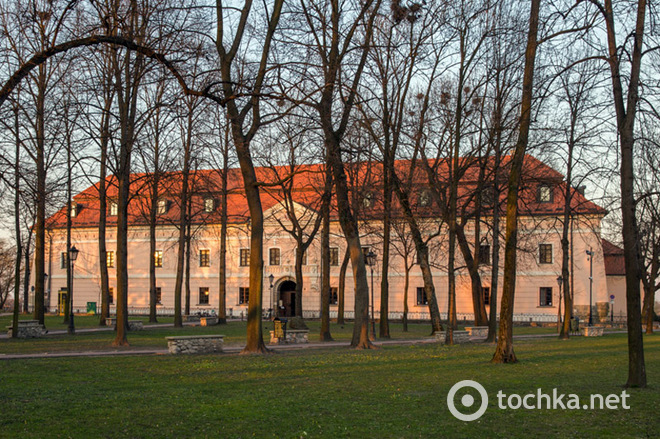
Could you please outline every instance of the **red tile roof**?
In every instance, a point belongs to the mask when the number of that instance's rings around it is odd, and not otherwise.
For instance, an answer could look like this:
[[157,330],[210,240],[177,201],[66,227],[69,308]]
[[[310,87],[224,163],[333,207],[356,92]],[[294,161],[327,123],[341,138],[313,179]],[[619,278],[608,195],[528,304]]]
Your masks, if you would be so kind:
[[[281,201],[282,195],[281,185],[269,185],[291,176],[292,180],[292,197],[295,202],[318,210],[324,178],[324,164],[298,165],[294,171],[288,166],[255,168],[258,181],[265,183],[261,191],[262,209],[266,211]],[[519,208],[522,215],[560,215],[563,211],[564,187],[562,174],[532,156],[526,156]],[[221,170],[200,170],[192,173],[189,181],[192,198],[192,220],[197,223],[218,224],[220,220],[220,205]],[[377,218],[383,214],[379,191],[383,165],[379,163],[362,162],[357,165],[347,165],[348,180],[362,182],[362,186],[354,191],[363,197],[368,191],[373,197],[374,204],[361,213],[362,218]],[[149,200],[152,174],[138,173],[131,176],[132,197],[129,203],[129,224],[148,225]],[[239,168],[229,169],[228,178],[228,217],[230,223],[244,223],[249,217],[247,201],[243,191],[243,179]],[[182,181],[180,171],[162,174],[159,186],[159,197],[168,200],[168,211],[158,217],[159,224],[177,224],[179,215],[178,199]],[[71,220],[74,227],[97,227],[99,218],[98,183],[86,189],[73,198],[77,206],[77,216]],[[414,190],[410,194],[412,206],[424,215],[439,216],[437,206],[432,203],[423,208],[418,201],[428,183],[427,172],[418,164],[412,173]],[[459,187],[459,197],[469,213],[479,173],[479,163],[473,159],[469,159]],[[584,214],[589,213],[605,215],[607,211],[589,200],[572,188],[572,211]],[[440,185],[449,180],[448,160],[429,162],[439,177]],[[49,218],[49,228],[63,228],[66,223],[66,206]],[[552,202],[538,203],[536,195],[540,184],[549,184],[553,193]],[[411,161],[401,160],[394,165],[402,180],[409,178]],[[115,177],[107,177],[107,198],[111,200],[117,196],[117,183]],[[215,209],[209,213],[204,212],[204,200],[210,197],[215,200]],[[108,227],[116,223],[116,216],[107,215]],[[506,177],[509,158],[503,160],[503,176]],[[396,198],[391,209],[395,215],[400,211]],[[506,194],[502,194],[499,201],[501,205],[505,202]]]

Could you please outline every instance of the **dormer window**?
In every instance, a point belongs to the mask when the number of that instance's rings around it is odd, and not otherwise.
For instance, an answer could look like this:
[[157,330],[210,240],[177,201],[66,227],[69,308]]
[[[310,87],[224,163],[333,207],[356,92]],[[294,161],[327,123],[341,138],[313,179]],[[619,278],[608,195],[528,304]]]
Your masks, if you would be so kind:
[[547,184],[543,184],[539,186],[537,194],[537,202],[542,203],[551,203],[553,200],[553,194],[552,187]]
[[482,206],[487,207],[491,207],[494,205],[495,199],[494,192],[494,188],[492,187],[487,187],[483,188],[480,194],[481,198],[480,197],[481,204]]
[[157,203],[157,212],[159,215],[167,213],[168,207],[168,201],[165,199],[159,199]]
[[116,200],[110,200],[108,204],[108,211],[110,216],[117,216],[118,214],[118,205]]
[[75,218],[77,216],[78,212],[78,207],[77,203],[73,202],[71,202],[70,215],[71,218]]
[[430,204],[431,196],[428,190],[425,190],[420,193],[419,198],[419,205],[422,207],[426,207]]
[[204,211],[207,213],[213,212],[213,211],[215,208],[215,200],[212,198],[209,197],[204,199]]
[[363,199],[363,204],[365,208],[368,208],[373,206],[373,193],[369,192],[366,192]]

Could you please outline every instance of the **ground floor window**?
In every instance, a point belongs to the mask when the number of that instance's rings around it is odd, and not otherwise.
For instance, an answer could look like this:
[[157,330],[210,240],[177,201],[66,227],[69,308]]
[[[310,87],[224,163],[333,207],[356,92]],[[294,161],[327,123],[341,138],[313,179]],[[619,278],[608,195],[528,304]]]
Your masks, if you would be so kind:
[[109,287],[108,290],[108,302],[110,305],[114,304],[114,289],[113,287]]
[[162,300],[162,292],[161,287],[156,287],[156,302],[157,304],[161,304]]
[[428,302],[425,289],[422,287],[418,287],[417,290],[417,305],[426,305],[429,303]]
[[337,305],[338,301],[338,290],[336,287],[332,287],[330,288],[329,299],[329,304],[332,305]]
[[552,287],[542,287],[541,286],[539,296],[540,294],[540,306],[552,306],[553,304],[553,291]]
[[208,305],[209,303],[209,288],[207,287],[200,287],[199,290],[199,304],[202,305]]
[[249,301],[249,287],[240,287],[239,290],[239,304],[247,304]]

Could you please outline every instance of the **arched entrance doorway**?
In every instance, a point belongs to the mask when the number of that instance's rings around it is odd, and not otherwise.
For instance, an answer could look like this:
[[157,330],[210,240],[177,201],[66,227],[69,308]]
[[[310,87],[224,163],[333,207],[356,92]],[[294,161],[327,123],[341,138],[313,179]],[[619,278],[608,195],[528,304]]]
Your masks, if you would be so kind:
[[296,311],[295,307],[296,295],[295,291],[296,287],[296,283],[290,280],[286,280],[279,285],[278,292],[279,316],[284,317],[290,317],[294,316]]

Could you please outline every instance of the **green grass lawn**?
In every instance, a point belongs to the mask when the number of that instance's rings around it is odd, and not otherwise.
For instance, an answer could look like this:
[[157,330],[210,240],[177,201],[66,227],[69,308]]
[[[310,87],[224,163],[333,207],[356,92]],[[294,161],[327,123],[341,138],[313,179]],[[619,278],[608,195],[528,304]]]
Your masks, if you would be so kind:
[[[292,351],[263,356],[213,355],[185,356],[142,356],[91,358],[61,358],[0,361],[0,437],[72,437],[77,438],[100,437],[271,437],[280,438],[317,437],[337,438],[490,437],[657,437],[660,433],[660,335],[644,336],[649,389],[628,389],[630,410],[502,410],[498,408],[497,393],[535,394],[540,387],[544,393],[574,393],[587,401],[590,394],[621,394],[627,371],[627,349],[625,333],[598,338],[542,339],[516,342],[517,365],[490,365],[493,345],[475,344],[446,347],[441,345],[391,346],[371,351],[357,351],[344,348]],[[474,379],[489,391],[488,411],[477,421],[465,422],[455,419],[447,410],[446,395],[456,381]]]

